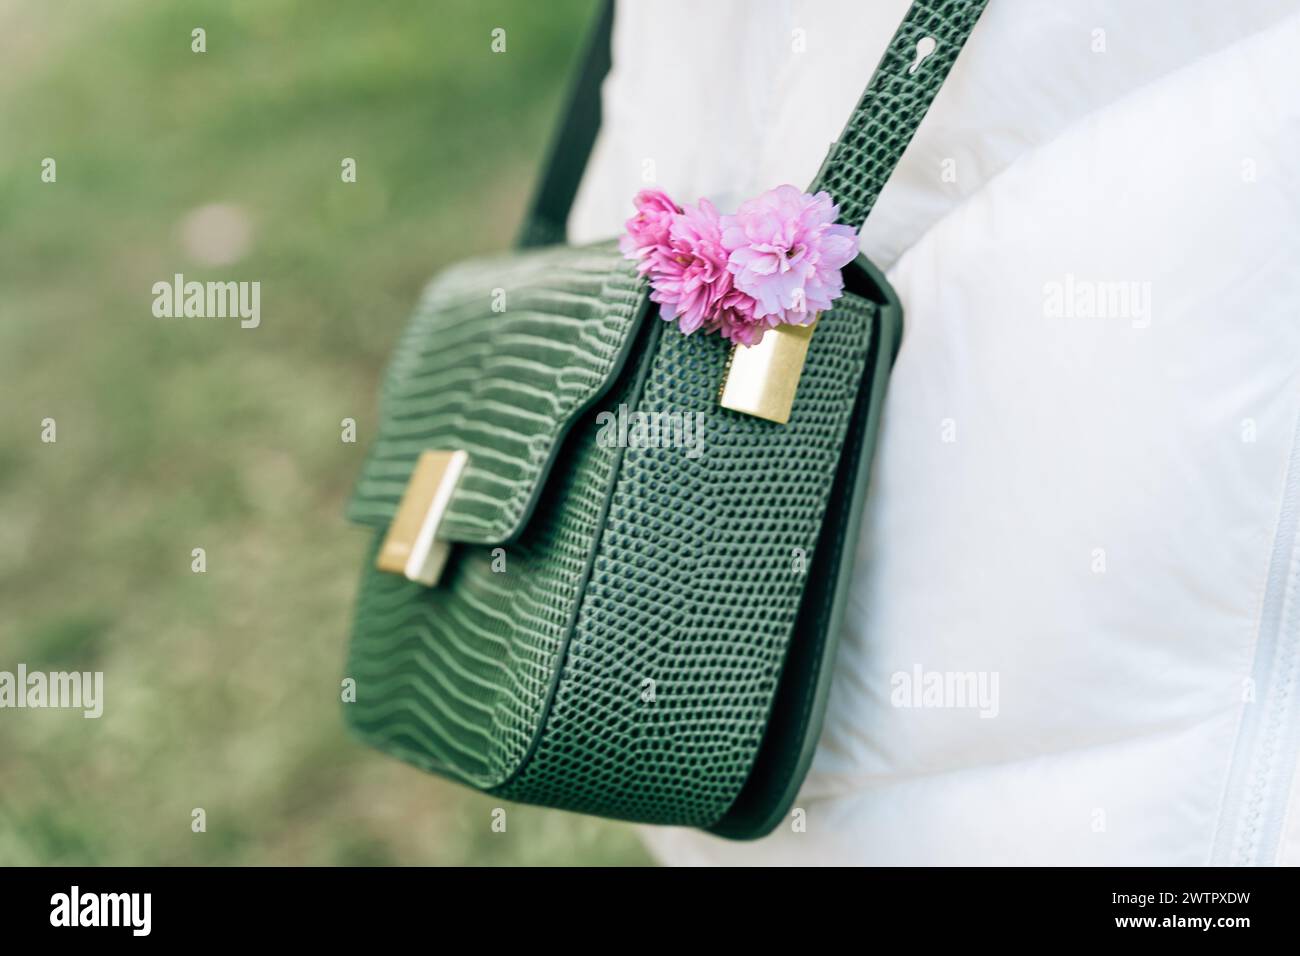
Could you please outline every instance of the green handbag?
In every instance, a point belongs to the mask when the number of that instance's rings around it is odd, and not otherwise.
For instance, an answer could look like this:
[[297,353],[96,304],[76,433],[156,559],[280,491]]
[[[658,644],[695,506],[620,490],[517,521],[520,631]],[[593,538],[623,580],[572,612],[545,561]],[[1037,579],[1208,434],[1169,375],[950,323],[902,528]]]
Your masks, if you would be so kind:
[[[717,336],[685,335],[653,315],[646,284],[612,241],[578,248],[558,243],[599,119],[599,83],[608,66],[609,7],[604,9],[522,242],[526,250],[456,265],[431,282],[391,361],[382,386],[380,424],[349,507],[349,518],[373,529],[374,542],[363,570],[347,672],[356,685],[345,719],[360,739],[419,767],[507,799],[640,822],[694,826],[731,838],[761,837],[784,819],[806,774],[820,730],[883,395],[901,332],[901,306],[883,276],[861,255],[845,271],[845,293],[817,323],[786,424],[732,411],[718,403],[731,347]],[[827,190],[839,205],[841,222],[860,227],[981,13],[985,0],[916,0],[809,191]],[[626,415],[667,411],[703,425],[701,454],[601,439],[617,410]],[[385,540],[405,529],[406,499],[426,484],[439,516],[409,532],[446,560],[435,585],[402,575],[406,544],[393,565]]]

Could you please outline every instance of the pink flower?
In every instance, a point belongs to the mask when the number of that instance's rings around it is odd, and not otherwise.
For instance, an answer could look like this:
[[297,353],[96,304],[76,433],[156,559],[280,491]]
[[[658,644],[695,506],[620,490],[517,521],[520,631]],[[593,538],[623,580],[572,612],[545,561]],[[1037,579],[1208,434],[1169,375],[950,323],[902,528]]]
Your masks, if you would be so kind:
[[850,226],[833,224],[838,211],[827,192],[808,195],[790,185],[782,185],[742,204],[735,215],[721,217],[722,244],[728,255],[728,269],[734,278],[734,288],[754,299],[753,321],[766,320],[769,328],[781,323],[808,324],[844,292],[841,269],[857,255],[857,236]]
[[732,294],[732,276],[728,269],[728,254],[721,244],[720,216],[709,200],[701,200],[698,206],[688,206],[678,215],[673,216],[666,243],[656,245],[643,261],[642,268],[650,274],[652,289],[650,299],[661,306],[660,316],[667,321],[677,321],[681,330],[687,335],[703,328],[706,332],[718,330],[721,322],[721,313]]
[[719,333],[723,338],[738,344],[749,346],[758,343],[767,329],[775,324],[767,318],[756,318],[755,313],[755,300],[750,296],[734,288],[734,281],[733,288],[719,301]]
[[683,211],[662,190],[641,190],[634,199],[637,213],[625,222],[626,233],[620,240],[619,247],[626,259],[641,260],[637,270],[643,273],[649,268],[648,257],[654,250],[667,244],[669,232],[673,219]]
[[841,269],[857,255],[857,237],[850,227],[833,223],[838,211],[826,192],[810,196],[787,184],[744,203],[735,216],[721,216],[707,199],[681,209],[661,190],[644,190],[635,197],[637,214],[628,220],[619,247],[626,258],[638,261],[637,269],[651,280],[651,300],[660,305],[661,318],[677,322],[682,332],[715,332],[740,345],[757,345],[767,330],[784,323],[808,324],[843,293]]

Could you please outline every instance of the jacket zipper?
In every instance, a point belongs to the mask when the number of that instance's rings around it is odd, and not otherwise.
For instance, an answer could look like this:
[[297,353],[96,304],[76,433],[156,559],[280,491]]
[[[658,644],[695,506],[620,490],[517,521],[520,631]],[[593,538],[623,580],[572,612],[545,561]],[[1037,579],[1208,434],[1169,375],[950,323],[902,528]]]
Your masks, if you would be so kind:
[[1243,690],[1245,703],[1212,859],[1214,865],[1272,865],[1276,860],[1300,742],[1300,480],[1300,422],[1296,422],[1285,487],[1264,597],[1251,682]]

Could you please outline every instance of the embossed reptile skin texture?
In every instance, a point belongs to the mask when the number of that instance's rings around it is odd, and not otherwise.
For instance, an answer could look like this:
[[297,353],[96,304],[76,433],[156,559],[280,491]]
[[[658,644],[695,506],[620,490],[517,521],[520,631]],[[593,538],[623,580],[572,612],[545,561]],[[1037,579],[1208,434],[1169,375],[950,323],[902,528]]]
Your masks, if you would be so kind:
[[[572,628],[621,449],[599,444],[595,427],[576,427],[563,448],[563,466],[557,467],[523,536],[504,551],[504,571],[493,571],[494,549],[486,546],[457,547],[438,587],[428,588],[374,568],[373,550],[364,567],[347,672],[357,680],[357,700],[344,711],[356,731],[369,742],[427,770],[436,771],[483,789],[501,785],[517,769],[543,721],[545,703],[558,677],[558,661]],[[630,381],[609,396],[616,403],[630,399]]]
[[383,383],[379,434],[368,455],[347,515],[353,520],[378,526],[390,522],[415,462],[425,448],[464,449],[470,457],[444,519],[441,536],[456,542],[499,543],[514,539],[530,511],[561,436],[583,409],[605,390],[627,356],[632,327],[643,306],[645,288],[612,241],[579,248],[556,247],[459,264],[431,283],[396,349]]
[[630,449],[625,452],[591,576],[550,715],[531,759],[501,794],[509,798],[647,822],[708,826],[722,815],[745,783],[764,730],[804,587],[803,561],[814,550],[873,334],[873,303],[847,295],[818,323],[790,422],[784,426],[721,409],[716,398],[727,351],[717,339],[665,333],[651,363],[639,409],[672,409],[702,416],[707,445],[695,461],[676,449]]
[[[866,461],[897,333],[898,304],[880,276],[861,260],[846,271],[850,290],[821,318],[810,347],[789,423],[784,426],[725,410],[717,402],[729,347],[716,336],[684,336],[657,318],[642,282],[610,242],[581,248],[555,247],[460,265],[431,283],[385,374],[379,434],[364,465],[348,514],[374,529],[374,544],[362,576],[348,666],[357,694],[344,713],[359,737],[420,767],[514,800],[645,822],[709,827],[734,838],[768,831],[791,799],[798,780],[756,781],[756,763],[792,778],[804,773],[819,726],[842,580],[846,529],[859,512]],[[915,3],[818,181],[844,206],[843,222],[865,216],[984,3]],[[464,448],[470,459],[440,534],[458,545],[439,585],[429,589],[375,569],[372,560],[417,456],[425,448]],[[632,447],[602,439],[600,411],[698,416],[702,447]],[[936,38],[935,68],[916,76],[905,74],[920,35]],[[808,688],[778,690],[791,659]],[[837,580],[808,587],[808,562]],[[782,754],[763,748],[780,738]]]
[[[901,23],[839,139],[833,145],[809,191],[827,190],[840,206],[839,221],[859,228],[865,221],[878,196],[906,148],[985,7],[988,0],[937,0],[926,3],[914,3]],[[918,64],[918,44],[927,38],[934,41],[933,51]]]
[[[847,294],[819,322],[790,423],[784,427],[722,409],[716,395],[729,349],[716,337],[661,335],[657,321],[643,330],[638,354],[607,398],[573,425],[531,522],[505,553],[505,571],[493,572],[491,547],[460,547],[439,587],[426,588],[366,565],[347,672],[357,680],[357,699],[345,712],[366,741],[424,767],[513,799],[650,822],[708,824],[720,816],[742,787],[761,738],[804,587],[800,561],[814,550],[873,333],[874,303]],[[623,404],[636,411],[697,415],[706,444],[697,458],[683,448],[623,448],[599,442],[598,413]],[[418,372],[400,365],[401,380],[429,382],[446,368],[431,340],[442,334],[438,324],[420,320],[404,341],[411,355],[425,356]],[[429,414],[407,422],[409,430],[442,441],[443,405],[429,402]],[[501,317],[485,309],[476,321],[458,312],[458,322],[490,328]],[[553,256],[545,285],[551,291],[568,278]],[[587,250],[568,250],[579,263]]]

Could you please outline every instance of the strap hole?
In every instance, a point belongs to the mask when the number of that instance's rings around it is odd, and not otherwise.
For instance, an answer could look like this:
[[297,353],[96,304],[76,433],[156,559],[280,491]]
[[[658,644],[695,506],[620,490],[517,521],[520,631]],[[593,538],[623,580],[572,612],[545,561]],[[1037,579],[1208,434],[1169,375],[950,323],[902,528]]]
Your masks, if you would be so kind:
[[907,71],[910,76],[917,72],[924,60],[934,53],[937,46],[937,42],[932,36],[924,36],[916,43],[916,58]]

